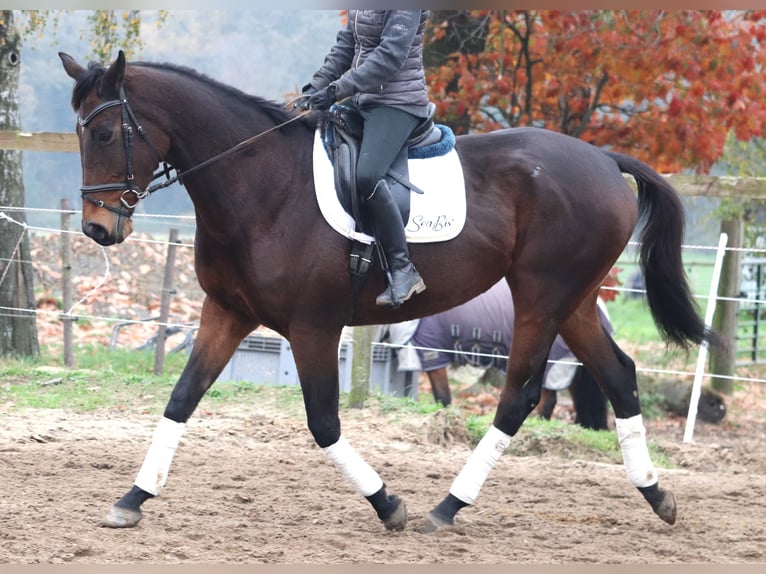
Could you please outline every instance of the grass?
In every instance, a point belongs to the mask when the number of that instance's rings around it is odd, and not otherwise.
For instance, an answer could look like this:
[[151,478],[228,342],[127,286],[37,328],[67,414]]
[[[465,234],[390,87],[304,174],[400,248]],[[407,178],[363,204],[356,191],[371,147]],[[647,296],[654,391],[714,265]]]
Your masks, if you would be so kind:
[[653,342],[660,343],[661,339],[646,302],[645,298],[632,298],[622,294],[613,301],[607,303],[610,320],[615,331],[615,338],[627,340],[640,344],[644,344]]
[[[65,368],[60,357],[52,355],[47,348],[37,360],[3,358],[0,363],[0,409],[60,409],[78,412],[94,412],[101,409],[157,415],[162,413],[175,383],[187,359],[186,355],[171,354],[166,357],[164,374],[153,375],[154,355],[151,351],[115,350],[88,346],[75,349],[76,368]],[[622,459],[614,432],[589,430],[561,421],[529,417],[511,442],[508,452],[515,455],[556,454],[620,464]],[[300,388],[296,386],[257,385],[247,382],[222,382],[215,383],[202,400],[198,408],[213,411],[230,406],[252,406],[288,417],[304,417],[305,413]],[[372,393],[364,405],[374,413],[385,415],[389,424],[426,425],[430,416],[441,408],[429,394],[416,400]],[[476,445],[492,422],[492,415],[476,415],[462,416],[459,412],[454,416],[445,418],[449,424],[465,424],[470,442]],[[668,468],[672,465],[665,455],[650,442],[650,452],[657,466]],[[345,396],[341,396],[341,410],[349,410]]]
[[[598,431],[584,428],[554,419],[548,420],[532,416],[526,419],[511,443],[507,452],[516,455],[535,455],[549,453],[558,454],[566,457],[595,459],[614,464],[622,464],[622,454],[615,433],[611,431]],[[493,415],[472,415],[465,421],[472,444],[478,444],[492,421]],[[652,460],[656,466],[663,468],[672,468],[676,466],[656,443],[649,439],[648,446]]]
[[[607,303],[610,318],[618,338],[640,344],[656,342],[661,344],[661,338],[652,319],[645,297],[635,296],[629,292],[620,292],[616,299]],[[712,279],[715,256],[715,251],[696,251],[683,253],[685,268],[691,292],[695,297],[700,309],[700,317],[704,317],[706,305]],[[635,258],[625,253],[615,265],[620,271],[618,276],[624,288],[629,288],[629,278],[638,268]]]
[[64,367],[62,360],[50,355],[50,351],[44,348],[39,359],[0,359],[0,405],[11,404],[17,408],[60,408],[86,412],[102,408],[139,408],[161,413],[161,406],[153,403],[151,399],[168,396],[171,389],[185,361],[185,357],[171,356],[167,357],[165,374],[158,376],[152,374],[154,355],[148,352],[109,351],[95,347],[81,347],[76,352],[77,368]]

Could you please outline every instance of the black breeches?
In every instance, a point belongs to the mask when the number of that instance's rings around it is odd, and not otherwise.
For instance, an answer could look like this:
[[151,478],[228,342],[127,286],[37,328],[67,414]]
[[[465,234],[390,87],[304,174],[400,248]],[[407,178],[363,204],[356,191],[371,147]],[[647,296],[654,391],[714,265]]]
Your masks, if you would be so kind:
[[398,109],[383,106],[359,110],[364,120],[363,134],[357,166],[357,188],[364,199],[368,198],[373,192],[378,181],[384,177],[419,121],[417,117]]

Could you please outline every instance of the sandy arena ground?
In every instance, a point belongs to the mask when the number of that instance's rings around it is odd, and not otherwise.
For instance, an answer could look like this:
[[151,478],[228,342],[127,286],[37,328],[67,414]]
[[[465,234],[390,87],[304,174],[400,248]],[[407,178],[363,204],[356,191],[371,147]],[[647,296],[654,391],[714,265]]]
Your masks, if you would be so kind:
[[444,496],[470,452],[469,444],[438,428],[439,413],[405,419],[401,413],[374,414],[374,408],[342,412],[344,434],[382,476],[390,490],[405,498],[411,520],[401,533],[386,532],[365,500],[356,495],[313,442],[301,414],[285,416],[271,403],[246,411],[240,408],[198,409],[188,426],[163,493],[144,505],[144,519],[135,529],[115,530],[99,526],[110,505],[130,487],[148,446],[157,419],[152,416],[119,412],[77,414],[56,410],[20,410],[0,406],[0,563],[433,563],[766,563],[766,425],[761,401],[754,411],[745,394],[731,402],[726,420],[718,425],[698,423],[693,444],[683,444],[683,419],[647,423],[649,434],[676,462],[677,468],[660,470],[660,485],[675,492],[680,512],[675,527],[661,521],[629,483],[622,465],[597,461],[558,449],[554,440],[518,435],[516,454],[506,452],[487,481],[476,504],[461,511],[455,527],[429,536],[414,529],[422,516]]

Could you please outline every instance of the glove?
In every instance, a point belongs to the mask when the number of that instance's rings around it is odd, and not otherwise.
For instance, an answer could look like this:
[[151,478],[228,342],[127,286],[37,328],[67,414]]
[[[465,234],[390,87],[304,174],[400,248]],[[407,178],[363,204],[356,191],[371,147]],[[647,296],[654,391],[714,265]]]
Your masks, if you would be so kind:
[[306,84],[303,88],[300,96],[299,96],[291,102],[290,106],[292,110],[308,110],[310,107],[310,97],[318,91],[310,84]]
[[329,109],[336,100],[336,87],[333,83],[311,95],[309,101],[309,107],[314,110],[318,110],[323,111]]

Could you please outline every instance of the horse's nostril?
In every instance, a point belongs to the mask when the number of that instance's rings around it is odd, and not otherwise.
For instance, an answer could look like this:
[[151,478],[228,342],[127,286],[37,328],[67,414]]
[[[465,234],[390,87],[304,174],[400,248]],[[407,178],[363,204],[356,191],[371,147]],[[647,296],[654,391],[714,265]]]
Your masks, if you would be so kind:
[[105,227],[97,223],[87,222],[83,222],[82,227],[84,234],[100,244],[105,246],[113,244],[114,240],[110,238],[109,234]]

